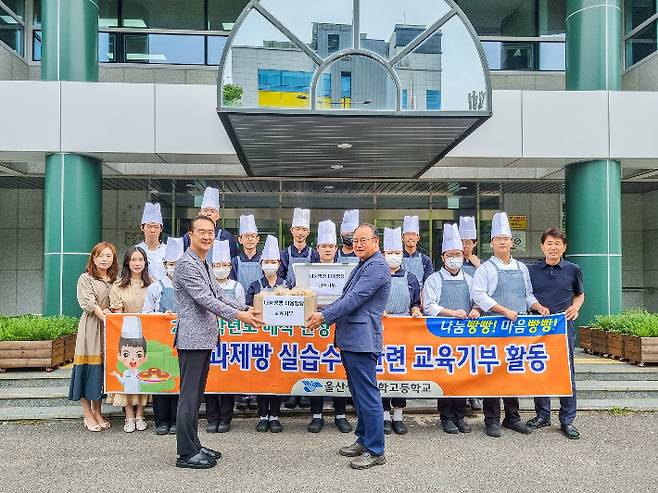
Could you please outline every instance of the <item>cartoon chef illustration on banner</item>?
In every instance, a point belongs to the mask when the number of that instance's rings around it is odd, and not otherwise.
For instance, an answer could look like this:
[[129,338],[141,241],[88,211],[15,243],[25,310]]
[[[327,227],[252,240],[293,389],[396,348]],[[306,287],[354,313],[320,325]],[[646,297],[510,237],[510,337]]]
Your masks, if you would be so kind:
[[141,319],[137,316],[124,316],[122,323],[121,336],[119,342],[119,348],[118,359],[126,368],[122,375],[118,372],[114,370],[113,374],[120,382],[123,386],[125,394],[137,394],[141,392],[141,382],[138,376],[140,372],[139,369],[147,360],[147,343],[143,336],[142,331]]

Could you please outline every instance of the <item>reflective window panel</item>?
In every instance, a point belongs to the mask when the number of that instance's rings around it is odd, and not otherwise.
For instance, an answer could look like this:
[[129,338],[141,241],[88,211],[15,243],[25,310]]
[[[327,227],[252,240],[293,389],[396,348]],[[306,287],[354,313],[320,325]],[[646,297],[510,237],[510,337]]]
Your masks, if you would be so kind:
[[185,0],[184,4],[179,0],[122,0],[122,27],[133,28],[154,28],[200,30],[205,29],[204,0]]
[[124,36],[124,45],[125,63],[174,64],[205,65],[205,43],[204,36],[200,35],[145,34],[130,34]]
[[208,29],[213,30],[231,30],[235,22],[242,11],[247,4],[249,0],[208,0],[207,6],[208,12],[207,10]]
[[627,68],[640,61],[653,53],[657,50],[657,21],[654,21],[632,37],[626,41],[626,58],[625,62]]
[[0,8],[0,40],[20,55],[23,56],[23,28],[14,17],[10,16],[4,9]]

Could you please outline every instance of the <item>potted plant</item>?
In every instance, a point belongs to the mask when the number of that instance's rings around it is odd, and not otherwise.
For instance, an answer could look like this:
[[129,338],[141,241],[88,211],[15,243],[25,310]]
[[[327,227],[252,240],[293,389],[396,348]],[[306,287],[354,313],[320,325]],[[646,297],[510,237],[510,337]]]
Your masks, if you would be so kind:
[[634,314],[634,310],[620,314],[606,315],[601,315],[596,317],[596,325],[604,331],[606,339],[606,349],[605,353],[620,359],[624,359],[624,347],[623,334],[628,332],[629,328],[627,321],[629,314]]
[[596,354],[600,354],[602,355],[608,353],[607,336],[606,330],[599,325],[601,316],[597,316],[595,324],[591,328],[591,351]]
[[0,317],[0,369],[33,367],[51,369],[73,359],[75,344],[75,335],[77,331],[78,319],[64,316],[45,317],[29,315],[14,317]]
[[588,326],[578,326],[578,339],[579,347],[588,352],[592,352],[592,327]]
[[628,317],[627,323],[629,328],[628,333],[624,335],[624,357],[630,361],[643,365],[646,363],[658,363],[658,314],[649,313],[645,310],[636,310],[634,316]]

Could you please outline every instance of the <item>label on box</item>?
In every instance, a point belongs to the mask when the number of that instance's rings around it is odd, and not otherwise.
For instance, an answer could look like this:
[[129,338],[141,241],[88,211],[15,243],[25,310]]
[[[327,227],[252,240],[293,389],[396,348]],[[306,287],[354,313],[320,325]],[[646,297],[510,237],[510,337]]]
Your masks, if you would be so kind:
[[263,296],[263,320],[267,325],[282,326],[304,326],[306,322],[305,319],[305,307],[304,296]]
[[309,288],[318,295],[340,296],[349,275],[345,270],[337,270],[333,271],[316,269],[310,269],[308,278],[309,284]]

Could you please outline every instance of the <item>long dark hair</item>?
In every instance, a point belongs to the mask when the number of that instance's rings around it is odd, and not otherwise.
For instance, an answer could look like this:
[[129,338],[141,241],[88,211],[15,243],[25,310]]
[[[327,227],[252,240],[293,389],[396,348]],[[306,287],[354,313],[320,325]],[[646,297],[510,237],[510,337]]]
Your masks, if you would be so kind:
[[143,271],[141,273],[142,287],[148,287],[152,282],[148,273],[149,262],[145,251],[140,247],[135,246],[130,248],[125,254],[122,267],[121,278],[119,285],[120,288],[125,288],[129,286],[132,274],[129,264],[133,253],[137,252],[141,254],[145,263]]

